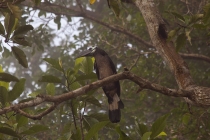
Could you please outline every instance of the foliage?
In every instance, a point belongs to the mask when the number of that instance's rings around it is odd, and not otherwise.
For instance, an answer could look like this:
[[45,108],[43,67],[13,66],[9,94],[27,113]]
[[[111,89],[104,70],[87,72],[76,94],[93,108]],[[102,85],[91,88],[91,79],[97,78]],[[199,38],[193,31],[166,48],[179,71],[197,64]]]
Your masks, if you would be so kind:
[[[1,108],[10,106],[15,103],[30,101],[40,94],[55,96],[61,94],[74,90],[91,83],[97,79],[93,69],[94,58],[80,58],[76,59],[78,53],[90,46],[98,46],[104,49],[114,61],[117,67],[118,71],[122,71],[125,66],[132,72],[151,81],[165,86],[171,88],[177,88],[177,85],[171,73],[161,58],[156,53],[154,48],[146,46],[127,34],[104,27],[101,23],[105,23],[123,31],[128,31],[133,34],[140,37],[146,42],[150,42],[150,40],[145,22],[139,11],[134,5],[121,0],[95,1],[96,0],[82,1],[81,6],[87,13],[102,22],[95,22],[85,19],[88,17],[81,14],[75,13],[74,9],[65,11],[66,7],[77,8],[78,1],[63,1],[62,4],[59,0],[42,2],[39,0],[33,0],[32,5],[36,5],[37,9],[34,9],[23,0],[6,0],[1,2],[1,11],[0,34],[2,38],[0,49],[2,55],[0,73],[0,104]],[[118,124],[113,124],[109,122],[107,112],[107,102],[102,90],[92,91],[84,95],[74,98],[59,105],[54,111],[47,115],[41,120],[32,120],[15,112],[10,112],[0,116],[0,138],[5,139],[58,139],[63,140],[70,139],[74,140],[83,139],[87,140],[92,139],[117,139],[121,140],[150,139],[193,139],[208,139],[210,127],[209,118],[209,109],[191,107],[191,113],[185,102],[178,98],[168,97],[152,91],[144,90],[137,94],[133,94],[139,90],[135,83],[125,80],[121,82],[122,99],[126,107],[122,111],[122,121]],[[210,1],[200,1],[192,0],[190,5],[181,1],[167,0],[156,1],[160,11],[164,18],[168,23],[168,41],[172,41],[175,45],[177,52],[202,54],[210,57],[209,37],[210,5]],[[204,86],[209,86],[210,80],[210,74],[209,63],[202,61],[186,60],[190,68],[191,73],[197,84]],[[24,109],[25,112],[33,115],[38,114],[47,109],[52,104],[46,103],[35,107]],[[46,8],[52,5],[62,7],[62,11],[55,9],[53,13]],[[79,19],[78,16],[84,16]]]

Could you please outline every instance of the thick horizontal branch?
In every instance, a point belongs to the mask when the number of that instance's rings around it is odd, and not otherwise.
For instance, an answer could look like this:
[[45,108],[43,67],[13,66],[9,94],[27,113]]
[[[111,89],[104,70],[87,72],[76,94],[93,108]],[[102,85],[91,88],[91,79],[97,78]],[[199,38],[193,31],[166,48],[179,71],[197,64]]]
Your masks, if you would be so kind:
[[[120,80],[128,79],[134,82],[139,85],[141,89],[149,89],[160,93],[168,96],[181,97],[190,97],[193,93],[189,91],[183,90],[170,89],[160,85],[153,83],[127,71],[123,72],[115,75],[113,75],[102,80],[99,80],[88,85],[86,85],[73,91],[60,95],[53,96],[45,95],[40,95],[38,96],[34,99],[30,101],[22,103],[11,105],[11,106],[0,109],[0,115],[3,114],[7,113],[12,111],[20,113],[20,114],[32,119],[41,119],[41,118],[49,113],[54,110],[57,105],[63,102],[76,97],[79,96],[83,95],[89,91],[92,90],[96,89],[111,82],[117,81]],[[45,102],[51,102],[55,103],[50,108],[43,112],[38,115],[30,115],[26,113],[21,110],[22,109],[39,105],[40,104],[44,103]]]
[[204,56],[206,55],[196,54],[192,54],[180,53],[180,54],[183,58],[188,59],[200,60],[210,63],[210,57]]

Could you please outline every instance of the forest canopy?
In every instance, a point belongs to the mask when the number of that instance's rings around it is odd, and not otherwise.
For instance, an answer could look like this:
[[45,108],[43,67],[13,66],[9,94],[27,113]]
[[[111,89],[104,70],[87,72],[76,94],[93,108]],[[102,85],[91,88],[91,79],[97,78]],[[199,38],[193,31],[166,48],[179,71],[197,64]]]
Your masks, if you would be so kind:
[[[0,77],[0,139],[29,139],[88,140],[92,139],[147,140],[171,139],[176,140],[200,140],[209,139],[210,129],[209,115],[210,95],[210,42],[209,38],[210,16],[210,0],[193,0],[189,1],[179,0],[109,0],[105,1],[88,0],[84,1],[78,0],[32,0],[5,0],[0,2],[1,19],[0,28],[1,45],[0,50],[1,54]],[[77,58],[80,53],[88,49],[90,47],[97,47],[106,51],[114,63],[118,73],[109,77],[98,80],[93,67],[95,58],[85,57]],[[114,81],[120,81],[121,89],[121,98],[125,107],[121,111],[121,121],[117,123],[110,123],[108,116],[108,104],[107,99],[101,87]]]

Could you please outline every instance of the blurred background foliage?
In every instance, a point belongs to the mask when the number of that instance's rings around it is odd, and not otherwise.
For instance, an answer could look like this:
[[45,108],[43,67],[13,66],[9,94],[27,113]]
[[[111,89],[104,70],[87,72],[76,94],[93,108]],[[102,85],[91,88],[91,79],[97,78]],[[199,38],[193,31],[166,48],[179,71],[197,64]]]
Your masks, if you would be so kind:
[[[93,59],[89,58],[84,58],[76,59],[77,55],[81,52],[92,46],[96,46],[105,50],[113,60],[116,65],[118,72],[122,72],[124,67],[127,67],[131,72],[152,82],[171,88],[178,88],[174,77],[163,60],[152,46],[145,22],[139,10],[135,5],[128,3],[124,3],[124,0],[110,2],[110,9],[106,1],[98,0],[83,1],[77,0],[45,0],[47,1],[35,0],[31,1],[27,0],[6,0],[0,2],[1,20],[0,30],[1,38],[1,47],[0,45],[2,71],[10,74],[18,78],[26,78],[17,81],[13,76],[9,81],[10,85],[1,83],[1,107],[9,106],[12,102],[17,103],[24,99],[37,97],[35,96],[39,94],[44,94],[57,95],[71,91],[97,80],[93,70]],[[106,98],[101,88],[76,98],[63,103],[52,112],[39,121],[26,118],[13,112],[0,116],[0,139],[58,139],[62,140],[69,139],[75,140],[82,139],[116,139],[125,140],[129,139],[133,140],[144,139],[170,139],[177,140],[186,139],[199,140],[209,139],[210,127],[209,117],[210,109],[191,106],[191,112],[182,98],[169,97],[149,90],[143,90],[138,93],[139,88],[136,84],[124,79],[121,83],[121,97],[126,107],[122,110],[122,121],[118,124],[113,124],[109,123],[107,115],[107,103]],[[177,52],[188,54],[201,54],[206,56],[210,56],[209,24],[210,10],[210,0],[193,0],[189,1],[179,0],[156,0],[155,3],[167,24],[169,40],[174,42]],[[185,59],[196,84],[203,86],[210,86],[210,64],[202,60],[192,59]],[[23,110],[32,114],[39,113],[47,108],[51,104],[46,103],[36,107]],[[23,87],[21,90],[14,90],[16,84]],[[7,92],[15,95],[10,98],[5,96]]]

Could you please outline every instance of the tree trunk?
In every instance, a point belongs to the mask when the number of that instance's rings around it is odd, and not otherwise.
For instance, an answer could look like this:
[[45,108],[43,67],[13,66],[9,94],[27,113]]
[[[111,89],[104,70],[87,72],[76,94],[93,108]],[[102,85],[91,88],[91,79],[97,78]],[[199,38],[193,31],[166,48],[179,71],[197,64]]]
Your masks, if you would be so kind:
[[210,88],[198,86],[194,84],[192,77],[191,77],[189,69],[186,63],[178,53],[176,52],[172,42],[167,42],[167,34],[165,30],[165,24],[160,14],[157,9],[155,4],[153,0],[136,0],[134,4],[138,7],[142,14],[144,18],[147,25],[148,31],[152,42],[155,47],[164,60],[168,65],[172,73],[173,73],[177,83],[180,89],[184,89],[187,90],[192,91],[192,96],[184,99],[189,103],[194,104],[201,106],[209,106],[210,104]]

